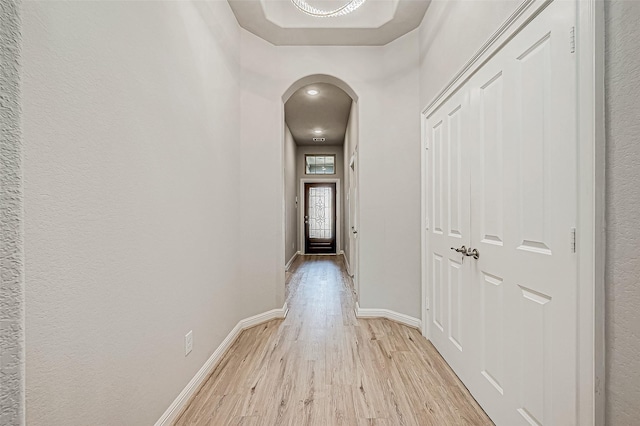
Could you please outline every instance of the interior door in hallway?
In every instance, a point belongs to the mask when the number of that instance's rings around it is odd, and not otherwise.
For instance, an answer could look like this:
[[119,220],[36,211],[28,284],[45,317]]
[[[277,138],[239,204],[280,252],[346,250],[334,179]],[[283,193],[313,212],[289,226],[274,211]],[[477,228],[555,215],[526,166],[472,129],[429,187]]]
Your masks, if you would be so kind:
[[[574,234],[577,220],[576,58],[569,37],[575,26],[575,2],[554,0],[522,28],[449,97],[427,115],[426,195],[428,219],[426,265],[426,277],[431,299],[429,314],[431,340],[496,425],[576,425],[578,377],[577,288],[577,265]],[[464,262],[450,248],[459,248],[466,245]]]
[[496,423],[507,425],[576,425],[577,393],[577,263],[570,236],[576,225],[577,192],[576,87],[575,55],[566,39],[575,24],[574,2],[556,0],[524,28],[469,81],[471,111],[474,116],[474,133],[471,169],[472,248],[479,251],[479,259],[471,259],[472,292],[475,303],[475,346],[479,351],[470,390]]
[[305,214],[304,218],[305,224],[305,253],[312,254],[336,254],[336,183],[304,183],[305,201]]
[[428,227],[429,248],[427,258],[429,268],[431,323],[430,340],[462,380],[469,379],[473,353],[468,346],[473,319],[471,315],[473,302],[470,286],[470,262],[464,254],[471,241],[470,232],[470,183],[468,150],[470,133],[469,128],[469,100],[466,92],[455,95],[432,115],[427,122],[428,142],[428,195],[427,206],[431,222]]

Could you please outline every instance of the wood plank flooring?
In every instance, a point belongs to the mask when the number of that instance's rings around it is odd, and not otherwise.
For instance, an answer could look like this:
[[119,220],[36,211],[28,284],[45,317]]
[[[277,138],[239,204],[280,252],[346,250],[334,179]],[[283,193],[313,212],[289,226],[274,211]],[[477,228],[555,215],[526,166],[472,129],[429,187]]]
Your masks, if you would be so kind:
[[289,314],[285,320],[275,320],[244,331],[236,341],[178,419],[175,425],[289,425],[293,426],[314,425],[376,425],[385,426],[408,425],[489,425],[493,424],[432,345],[415,329],[384,319],[359,319],[355,317],[353,288],[339,256],[301,256],[294,264],[287,275]]

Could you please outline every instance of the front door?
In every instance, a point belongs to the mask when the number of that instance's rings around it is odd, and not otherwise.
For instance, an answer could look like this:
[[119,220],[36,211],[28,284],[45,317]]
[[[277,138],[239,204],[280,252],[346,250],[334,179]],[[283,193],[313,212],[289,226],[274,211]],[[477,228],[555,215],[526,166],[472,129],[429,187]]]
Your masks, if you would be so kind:
[[305,253],[310,254],[336,254],[336,183],[305,183],[304,187],[305,193]]

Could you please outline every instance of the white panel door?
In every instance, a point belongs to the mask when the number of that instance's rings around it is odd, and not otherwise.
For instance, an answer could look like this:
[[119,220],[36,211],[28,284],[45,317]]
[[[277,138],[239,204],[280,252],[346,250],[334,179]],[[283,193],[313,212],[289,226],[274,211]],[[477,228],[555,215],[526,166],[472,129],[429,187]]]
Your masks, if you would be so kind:
[[471,146],[471,246],[479,251],[479,259],[471,259],[472,298],[475,302],[471,349],[479,351],[474,359],[473,376],[467,387],[497,425],[576,425],[577,314],[576,259],[571,249],[570,234],[576,223],[576,68],[569,37],[575,21],[573,2],[556,0],[544,10],[477,72],[468,83],[472,119],[475,137]]
[[463,254],[452,250],[463,246],[468,247],[470,242],[470,210],[469,159],[467,147],[469,143],[469,102],[467,93],[462,92],[455,95],[439,108],[427,121],[427,160],[428,164],[427,179],[428,191],[427,209],[429,219],[427,261],[429,265],[430,311],[431,341],[463,381],[470,376],[470,358],[472,354],[467,346],[470,336],[472,295],[470,291],[470,262]]

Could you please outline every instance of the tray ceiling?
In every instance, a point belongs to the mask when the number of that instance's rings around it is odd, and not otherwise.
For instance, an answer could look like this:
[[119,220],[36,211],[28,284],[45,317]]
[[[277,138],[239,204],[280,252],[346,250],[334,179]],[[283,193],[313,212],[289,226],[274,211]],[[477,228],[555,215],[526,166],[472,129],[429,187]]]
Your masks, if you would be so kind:
[[[429,4],[429,0],[368,0],[354,12],[345,16],[330,18],[320,18],[307,15],[296,8],[290,0],[228,0],[240,26],[275,45],[385,45],[418,27],[423,18]],[[306,0],[309,4],[324,9],[334,8],[337,0]]]

